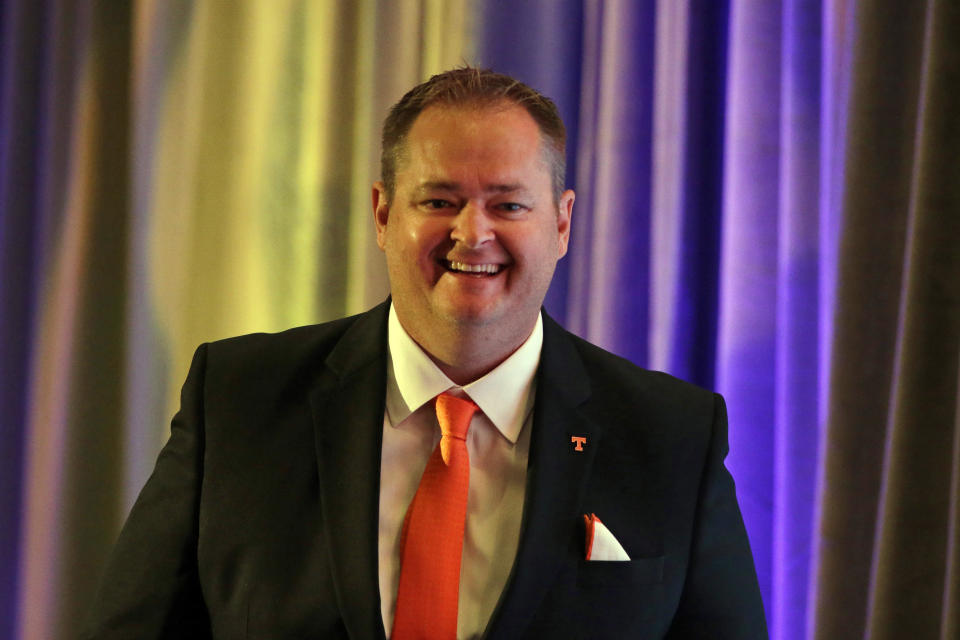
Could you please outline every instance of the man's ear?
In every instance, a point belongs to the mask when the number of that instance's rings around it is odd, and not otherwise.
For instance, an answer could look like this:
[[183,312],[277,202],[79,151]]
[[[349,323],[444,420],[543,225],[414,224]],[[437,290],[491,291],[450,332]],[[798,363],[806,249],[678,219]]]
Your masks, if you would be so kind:
[[372,191],[372,203],[375,226],[376,226],[377,243],[382,251],[385,247],[385,239],[386,227],[389,215],[389,204],[386,192],[385,187],[382,181],[377,181],[373,184]]
[[558,236],[558,259],[563,257],[567,253],[571,224],[572,211],[575,198],[575,194],[573,190],[566,190],[561,196],[559,202],[557,222]]

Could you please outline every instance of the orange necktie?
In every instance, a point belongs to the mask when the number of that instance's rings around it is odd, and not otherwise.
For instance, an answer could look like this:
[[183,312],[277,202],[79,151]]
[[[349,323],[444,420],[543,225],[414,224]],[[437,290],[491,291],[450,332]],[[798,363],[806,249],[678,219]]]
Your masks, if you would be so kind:
[[416,493],[408,509],[401,538],[400,578],[391,640],[456,639],[460,570],[469,483],[469,461],[466,438],[472,416],[478,408],[472,401],[443,393],[436,397],[435,406],[442,438],[428,460]]

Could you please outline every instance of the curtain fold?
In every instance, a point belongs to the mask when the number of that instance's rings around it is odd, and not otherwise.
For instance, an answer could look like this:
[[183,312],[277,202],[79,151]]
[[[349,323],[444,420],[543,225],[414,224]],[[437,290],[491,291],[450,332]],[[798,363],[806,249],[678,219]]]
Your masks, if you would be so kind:
[[845,154],[843,214],[839,251],[826,443],[823,454],[824,473],[817,563],[818,573],[815,624],[818,638],[862,637],[866,627],[872,577],[873,546],[878,529],[878,516],[896,340],[918,110],[924,28],[925,3],[893,5],[881,3],[858,3]]
[[85,614],[84,594],[105,559],[106,547],[98,542],[112,537],[121,509],[110,488],[122,463],[120,449],[124,436],[122,416],[122,372],[126,282],[122,277],[126,256],[129,197],[126,154],[129,147],[129,68],[118,62],[130,59],[131,22],[129,13],[93,2],[80,5],[64,3],[51,8],[36,25],[44,45],[44,89],[38,111],[41,115],[39,152],[35,158],[37,200],[29,213],[37,217],[42,269],[37,287],[35,331],[31,352],[25,437],[23,517],[19,544],[22,570],[19,587],[20,637],[67,637]]
[[949,482],[956,470],[955,443],[960,437],[956,422],[960,401],[957,391],[960,375],[960,230],[960,190],[956,170],[960,165],[960,103],[955,88],[960,85],[960,56],[946,40],[960,28],[960,10],[955,3],[936,1],[927,4],[924,17],[913,156],[909,170],[909,197],[902,274],[902,297],[897,313],[897,328],[883,469],[877,536],[874,545],[867,634],[874,638],[895,638],[910,635],[950,638],[947,622],[958,595],[947,587],[950,548],[956,545],[956,530],[950,530],[960,508]]
[[[623,294],[632,291],[645,291],[649,284],[651,152],[655,13],[655,2],[612,2],[588,4],[585,21],[592,32],[584,39],[585,57],[595,65],[582,71],[587,82],[582,89],[588,97],[580,113],[577,187],[580,193],[572,223],[572,235],[578,239],[571,256],[571,277],[566,316],[567,327],[588,339],[637,362],[647,361],[647,296]],[[632,87],[630,92],[623,91],[624,86]]]
[[30,81],[44,73],[42,27],[45,12],[43,8],[22,3],[8,3],[0,14],[0,145],[0,409],[0,524],[0,637],[13,637],[17,614],[19,550],[19,522],[22,504],[24,427],[29,406],[27,394],[32,340],[34,333],[33,321],[40,257],[36,240],[38,231],[35,219],[22,213],[35,210],[38,197],[33,169],[40,141],[42,91]]
[[[716,380],[717,315],[719,300],[719,266],[724,163],[729,7],[727,0],[692,0],[684,4],[661,0],[658,4],[658,22],[656,73],[658,85],[675,83],[673,94],[656,92],[655,118],[660,125],[655,131],[654,144],[675,154],[673,174],[656,175],[668,165],[655,162],[653,227],[651,300],[650,365],[705,387],[714,388]],[[671,51],[675,42],[683,43],[683,55]]]
[[768,609],[774,634],[784,638],[806,638],[806,615],[810,565],[810,550],[820,425],[819,374],[822,352],[818,341],[820,305],[825,296],[820,286],[821,274],[828,270],[821,240],[821,166],[826,164],[829,151],[821,148],[821,104],[826,91],[821,87],[822,49],[822,15],[819,3],[807,0],[784,1],[781,19],[782,36],[779,137],[781,150],[779,162],[776,322],[773,409],[776,427],[773,435],[772,601]]
[[772,508],[774,502],[773,443],[779,427],[774,414],[776,347],[777,256],[779,229],[778,211],[780,154],[781,6],[760,0],[733,1],[730,14],[722,224],[717,352],[717,390],[727,398],[731,426],[728,466],[739,483],[738,495],[752,545],[761,552],[754,556],[761,587],[769,602],[771,591]]

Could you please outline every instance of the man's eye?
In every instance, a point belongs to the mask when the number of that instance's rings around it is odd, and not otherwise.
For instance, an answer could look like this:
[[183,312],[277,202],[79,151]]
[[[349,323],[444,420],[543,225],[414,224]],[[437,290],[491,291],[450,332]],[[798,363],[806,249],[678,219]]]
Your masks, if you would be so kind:
[[497,208],[502,211],[511,212],[518,212],[522,211],[527,208],[519,203],[511,202],[497,204]]
[[438,210],[448,208],[452,206],[451,202],[441,199],[428,199],[423,204],[426,208],[434,210]]

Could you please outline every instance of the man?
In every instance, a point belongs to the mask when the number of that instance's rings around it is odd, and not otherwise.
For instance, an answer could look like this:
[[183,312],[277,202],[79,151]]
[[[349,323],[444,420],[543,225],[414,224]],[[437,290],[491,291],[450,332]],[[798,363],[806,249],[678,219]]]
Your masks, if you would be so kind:
[[386,118],[380,181],[372,189],[378,244],[386,255],[392,298],[366,314],[274,335],[247,336],[200,346],[192,365],[167,445],[125,526],[104,580],[91,637],[409,638],[424,637],[557,638],[766,637],[765,623],[755,573],[731,478],[725,469],[726,421],[722,398],[662,374],[644,371],[564,331],[540,310],[556,264],[567,250],[574,193],[563,189],[564,128],[552,102],[516,80],[487,71],[460,69],[436,76],[405,95]]

